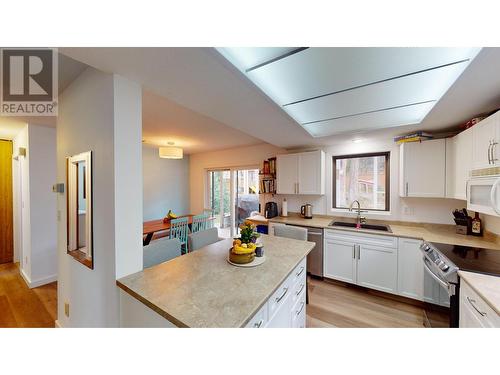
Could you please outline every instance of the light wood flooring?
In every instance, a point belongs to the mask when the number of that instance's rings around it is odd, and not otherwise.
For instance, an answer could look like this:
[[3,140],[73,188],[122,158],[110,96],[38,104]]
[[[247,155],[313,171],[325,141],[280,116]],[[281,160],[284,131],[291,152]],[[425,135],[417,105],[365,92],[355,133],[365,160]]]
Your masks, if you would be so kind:
[[[409,303],[400,299],[394,299],[385,294],[345,284],[328,281],[322,281],[309,278],[309,304],[307,308],[307,327],[313,328],[332,327],[382,327],[386,328],[399,327],[423,327],[423,310],[421,306]],[[12,263],[0,264],[0,327],[53,327],[57,314],[57,283],[53,283],[33,289],[29,289],[19,273],[18,266]],[[443,315],[443,321],[447,316]]]
[[21,276],[17,265],[12,263],[0,264],[0,328],[7,328],[23,327],[28,328],[43,328],[54,327],[57,314],[57,283],[55,282],[33,289],[29,289]]
[[[361,327],[372,327],[391,328],[404,327],[408,328],[413,327],[423,328],[423,321],[424,313],[423,309],[418,303],[414,304],[408,303],[400,298],[392,298],[386,294],[331,281],[325,281],[309,278],[309,303],[307,307],[307,315],[306,326],[311,328],[334,327],[346,327],[350,328]],[[448,319],[444,313],[442,319]]]

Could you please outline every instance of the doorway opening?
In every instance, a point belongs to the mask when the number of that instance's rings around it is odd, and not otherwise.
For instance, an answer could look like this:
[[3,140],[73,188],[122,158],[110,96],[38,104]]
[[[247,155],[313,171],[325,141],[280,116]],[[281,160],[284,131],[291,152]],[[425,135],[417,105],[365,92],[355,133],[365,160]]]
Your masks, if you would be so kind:
[[218,228],[220,237],[225,238],[231,238],[239,235],[239,226],[246,218],[259,211],[259,171],[258,167],[235,167],[237,168],[215,169],[207,170],[207,184],[206,205],[214,217],[214,226]]

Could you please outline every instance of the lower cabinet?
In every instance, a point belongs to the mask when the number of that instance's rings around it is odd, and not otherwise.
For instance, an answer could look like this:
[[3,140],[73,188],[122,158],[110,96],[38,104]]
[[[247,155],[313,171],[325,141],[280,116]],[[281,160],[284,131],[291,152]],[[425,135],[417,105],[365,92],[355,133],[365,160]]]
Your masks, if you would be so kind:
[[330,278],[371,288],[392,293],[395,293],[397,289],[397,241],[390,237],[333,230],[325,230],[324,253],[324,276]]
[[438,283],[430,276],[426,276],[423,261],[423,256],[420,247],[422,240],[403,238],[399,238],[398,261],[398,286],[397,293],[402,296],[438,305],[449,306],[449,296],[447,290]]
[[256,314],[252,318],[246,325],[247,328],[305,328],[306,318],[306,259],[304,259],[292,272]]
[[355,252],[356,246],[355,242],[351,242],[336,240],[328,238],[325,238],[324,243],[324,276],[330,278],[351,283],[356,283],[356,267],[357,263],[355,257]]
[[358,285],[391,293],[397,293],[397,248],[383,247],[379,247],[367,245],[358,245],[357,280]]
[[459,328],[500,328],[500,316],[475,292],[462,277],[460,287],[459,318]]
[[420,249],[421,240],[374,234],[356,233],[351,231],[333,230],[326,229],[324,244],[324,276],[329,278],[362,286],[422,301],[444,306],[449,306],[449,297],[447,291],[433,279],[425,276],[423,261],[423,256]]
[[424,269],[422,253],[420,249],[421,242],[423,241],[414,239],[400,238],[399,241],[398,268],[398,291],[400,295],[410,298],[420,300],[424,300]]

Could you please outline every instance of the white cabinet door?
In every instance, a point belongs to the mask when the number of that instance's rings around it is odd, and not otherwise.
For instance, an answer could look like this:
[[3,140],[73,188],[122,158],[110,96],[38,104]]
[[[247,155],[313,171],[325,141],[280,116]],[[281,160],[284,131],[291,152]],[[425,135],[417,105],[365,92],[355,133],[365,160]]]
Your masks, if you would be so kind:
[[473,128],[470,128],[454,137],[455,141],[454,154],[454,160],[453,169],[454,173],[453,180],[454,178],[453,198],[457,199],[466,200],[467,180],[469,179],[470,171],[472,167],[473,141],[473,133],[472,135]]
[[351,283],[356,283],[356,267],[355,250],[356,246],[354,242],[341,241],[329,239],[325,239],[324,244],[324,275],[325,277]]
[[[281,303],[281,305],[270,319],[265,328],[288,328],[292,327],[291,314],[291,298],[289,293]],[[273,303],[270,300],[269,303]]]
[[277,194],[297,194],[298,172],[298,154],[286,154],[284,155],[277,155],[277,162],[276,166],[277,170]]
[[298,154],[298,194],[322,195],[325,193],[324,182],[325,156],[324,151],[312,151]]
[[398,292],[400,295],[418,300],[423,300],[424,294],[424,273],[423,256],[420,247],[422,240],[400,238],[399,241],[398,268]]
[[445,139],[438,139],[421,142],[403,143],[400,149],[401,154],[400,177],[402,179],[400,185],[400,195],[404,197],[418,197],[441,198],[445,198],[446,172],[446,143]]
[[[497,140],[497,119],[498,115],[495,114],[483,120],[472,127],[473,145],[472,166],[474,169],[487,168],[493,165],[491,162],[490,145],[492,142]],[[496,146],[495,154],[498,152],[498,146]],[[495,155],[495,160],[499,155]]]
[[366,287],[379,290],[390,293],[397,293],[397,248],[380,247],[362,244],[358,245],[357,276],[357,284]]

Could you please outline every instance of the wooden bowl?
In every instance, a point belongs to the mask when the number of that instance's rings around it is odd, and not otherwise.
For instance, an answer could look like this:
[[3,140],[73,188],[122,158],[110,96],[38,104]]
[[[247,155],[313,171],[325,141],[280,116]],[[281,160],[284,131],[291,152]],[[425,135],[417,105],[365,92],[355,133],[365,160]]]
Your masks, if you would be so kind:
[[241,264],[246,264],[252,262],[255,258],[255,252],[254,252],[247,254],[236,254],[232,252],[232,247],[229,251],[229,259],[232,263]]

